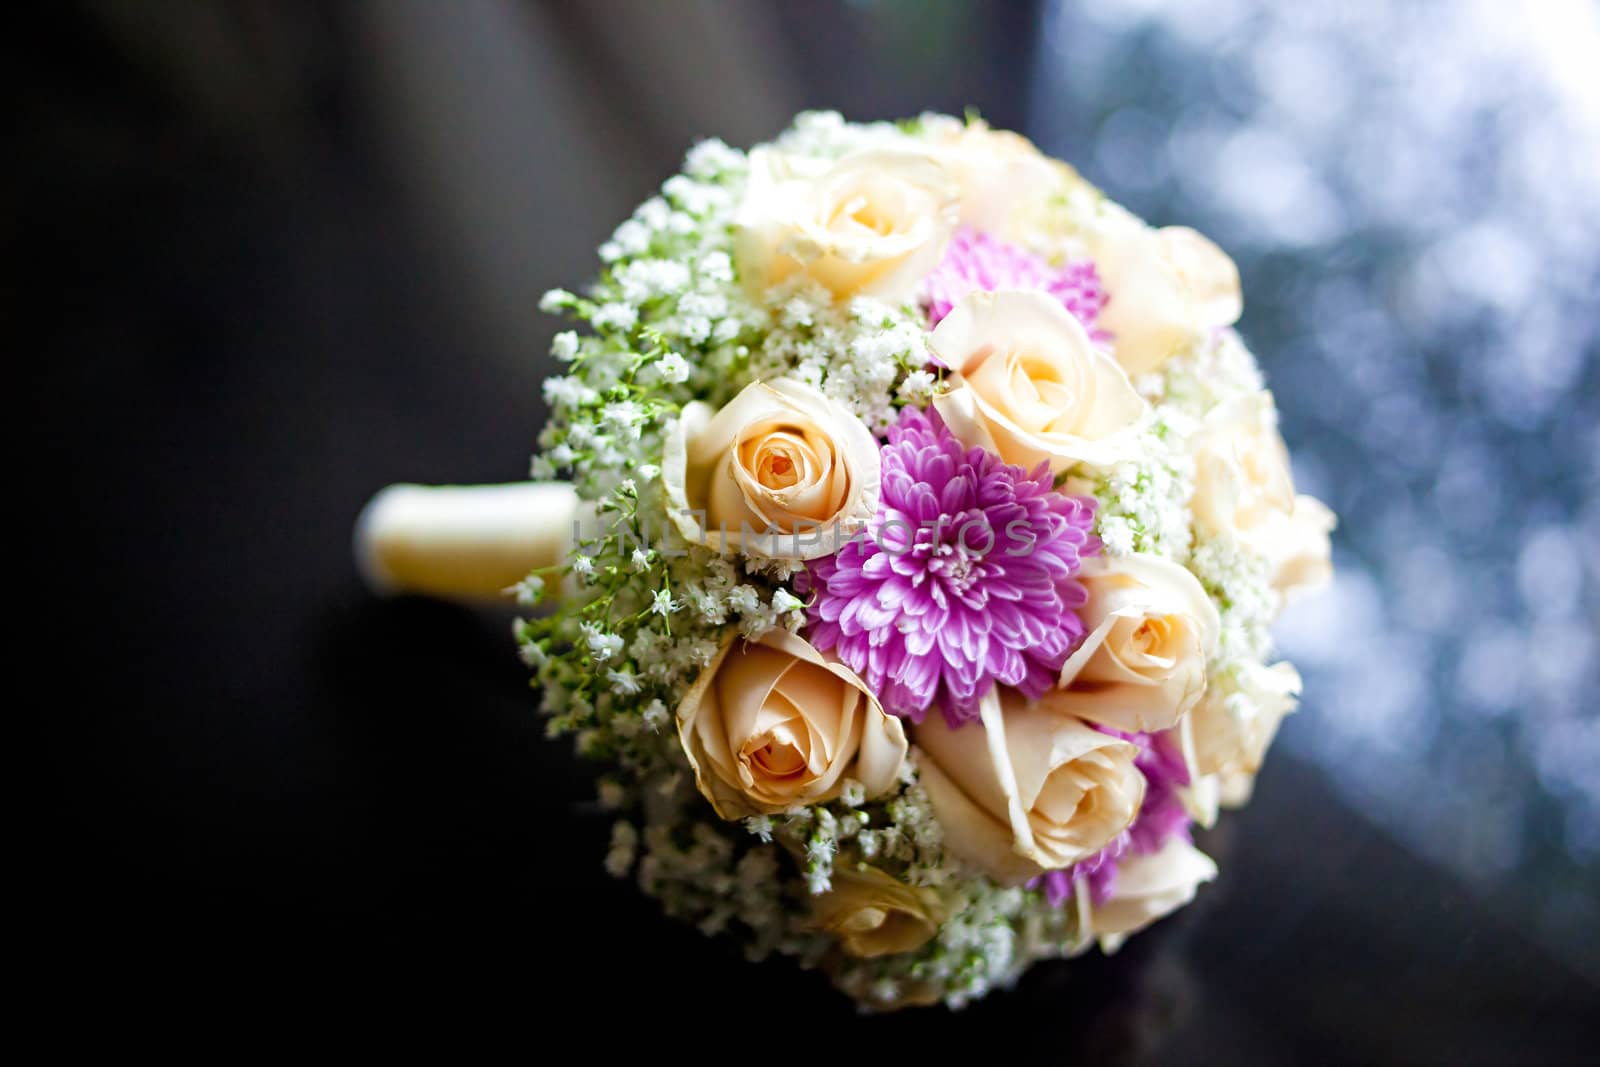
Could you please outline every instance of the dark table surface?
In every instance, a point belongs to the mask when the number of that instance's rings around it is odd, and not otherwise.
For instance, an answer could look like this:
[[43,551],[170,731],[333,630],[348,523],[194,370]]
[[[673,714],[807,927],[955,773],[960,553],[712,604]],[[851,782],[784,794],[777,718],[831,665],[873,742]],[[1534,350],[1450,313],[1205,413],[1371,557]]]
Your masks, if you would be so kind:
[[[92,20],[67,15],[55,26],[68,51],[13,56],[24,83],[20,213],[11,232],[24,382],[16,453],[29,497],[14,563],[47,594],[16,678],[41,670],[10,705],[56,733],[47,808],[40,989],[48,996],[173,1037],[228,1018],[262,1041],[375,1001],[392,1036],[468,1002],[486,1026],[537,1050],[556,1032],[614,1051],[672,1042],[721,1060],[772,1043],[866,1054],[869,1048],[1022,1050],[1100,1062],[1574,1062],[1597,1051],[1597,988],[1519,932],[1519,915],[1497,912],[1348,809],[1320,772],[1280,751],[1268,762],[1254,803],[1205,839],[1224,874],[1193,906],[1115,955],[1036,967],[1012,990],[967,1009],[859,1018],[817,978],[778,961],[758,966],[661,918],[649,901],[602,873],[606,823],[590,806],[588,777],[563,742],[548,742],[502,617],[419,601],[379,602],[361,589],[348,554],[348,526],[369,493],[392,480],[508,480],[520,476],[539,422],[538,363],[496,364],[473,293],[385,175],[334,64],[297,79],[290,111],[246,115],[243,140],[196,119],[148,65]],[[530,277],[526,300],[560,279]],[[533,274],[588,268],[540,261]]]

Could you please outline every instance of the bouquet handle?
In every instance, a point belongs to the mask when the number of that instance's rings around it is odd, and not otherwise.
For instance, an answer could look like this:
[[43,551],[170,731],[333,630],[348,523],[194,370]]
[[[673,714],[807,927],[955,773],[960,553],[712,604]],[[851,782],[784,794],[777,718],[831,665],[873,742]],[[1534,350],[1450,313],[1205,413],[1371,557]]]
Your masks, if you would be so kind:
[[571,548],[578,501],[573,487],[565,483],[525,483],[498,485],[446,486],[394,484],[377,493],[362,510],[353,533],[356,566],[369,589],[381,595],[417,594],[456,600],[479,601],[501,599],[509,588],[535,570],[563,564]]

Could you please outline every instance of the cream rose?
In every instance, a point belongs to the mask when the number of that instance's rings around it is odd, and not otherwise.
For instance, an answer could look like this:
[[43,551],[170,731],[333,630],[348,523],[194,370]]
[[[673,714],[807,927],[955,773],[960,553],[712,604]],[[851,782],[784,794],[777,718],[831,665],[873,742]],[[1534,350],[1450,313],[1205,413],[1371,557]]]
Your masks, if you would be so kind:
[[1063,868],[1097,851],[1131,823],[1143,799],[1146,781],[1135,766],[1136,745],[1096,730],[1073,716],[1028,701],[1015,691],[997,687],[980,703],[981,721],[953,731],[936,712],[914,730],[914,740],[926,757],[919,764],[920,775],[950,850],[1004,885],[1018,885],[1047,870]]
[[1080,886],[1076,898],[1080,936],[1085,940],[1096,938],[1105,952],[1114,952],[1128,936],[1192,901],[1200,884],[1216,877],[1216,864],[1192,845],[1175,837],[1158,852],[1144,855],[1130,855],[1119,861],[1113,896],[1103,904],[1094,906],[1085,887]]
[[678,735],[701,792],[724,820],[780,812],[796,805],[813,805],[838,796],[847,778],[860,782],[869,798],[894,786],[908,746],[900,721],[888,715],[858,676],[846,667],[823,656],[806,641],[783,630],[772,630],[751,642],[730,639],[685,695],[677,711]]
[[761,146],[750,153],[750,179],[735,218],[737,263],[743,283],[757,295],[796,273],[806,274],[841,299],[865,294],[896,303],[909,299],[922,279],[937,265],[959,217],[959,188],[954,180],[931,156],[915,152],[880,150],[860,152],[836,161],[812,159]]
[[842,865],[835,867],[830,891],[811,898],[812,920],[819,929],[837,936],[844,953],[863,958],[912,951],[933,937],[943,919],[943,909],[937,893],[929,889],[911,886],[871,866],[849,871]]
[[968,226],[1003,237],[1021,236],[1013,232],[1019,219],[1031,216],[1031,209],[1063,185],[1060,165],[1042,154],[1027,138],[1010,131],[996,131],[981,121],[966,122],[946,116],[931,116],[925,120],[930,152],[955,179],[960,186],[960,221]]
[[1214,826],[1221,810],[1242,808],[1248,803],[1252,794],[1256,777],[1254,773],[1230,770],[1209,775],[1196,779],[1192,785],[1179,791],[1179,795],[1191,817],[1200,825],[1208,829]]
[[1296,709],[1302,680],[1293,665],[1283,661],[1274,665],[1248,664],[1237,668],[1231,684],[1214,687],[1196,706],[1184,725],[1184,746],[1193,777],[1226,774],[1256,774],[1283,718]]
[[1097,319],[1100,326],[1113,334],[1116,359],[1132,375],[1158,370],[1168,359],[1206,337],[1212,329],[1236,323],[1243,309],[1239,273],[1231,258],[1203,235],[1186,227],[1151,228],[1122,209],[1104,205],[1105,223],[1086,232],[1085,239],[1109,299]]
[[954,388],[933,401],[948,428],[965,444],[995,452],[1007,462],[1031,469],[1044,460],[1055,473],[1080,462],[1103,466],[1137,455],[1136,434],[1149,409],[1116,362],[1092,344],[1083,326],[1056,301],[1044,293],[1027,291],[974,292],[961,300],[930,334],[929,348],[954,375]]
[[718,412],[699,402],[687,404],[666,438],[662,470],[669,513],[686,539],[716,549],[750,550],[774,557],[808,559],[830,554],[867,522],[878,508],[880,485],[879,446],[869,430],[855,415],[813,387],[797,381],[780,379],[749,385]]
[[1195,486],[1191,504],[1199,531],[1211,537],[1227,535],[1269,560],[1274,588],[1285,597],[1323,585],[1331,575],[1329,536],[1336,519],[1321,502],[1295,492],[1287,450],[1277,428],[1277,414],[1270,392],[1262,391],[1223,402],[1209,414],[1194,440]]
[[1192,506],[1198,527],[1211,537],[1229,533],[1247,543],[1277,516],[1291,514],[1296,497],[1287,450],[1277,428],[1277,415],[1271,392],[1261,391],[1223,402],[1213,409],[1194,438],[1195,482]]
[[1216,782],[1218,803],[1222,807],[1240,809],[1248,803],[1252,795],[1256,774],[1239,771],[1225,771],[1211,777]]
[[1337,523],[1335,514],[1320,501],[1308,495],[1296,495],[1290,514],[1273,522],[1261,533],[1260,544],[1271,565],[1273,585],[1285,603],[1326,586],[1332,578],[1330,535]]
[[1219,613],[1198,580],[1185,567],[1158,557],[1143,555],[1115,558],[1094,557],[1084,560],[1078,578],[1089,594],[1088,602],[1078,611],[1089,633],[1061,670],[1060,687],[1042,699],[1053,708],[1126,732],[1159,731],[1173,727],[1205,693],[1207,661],[1215,654],[1220,631]]

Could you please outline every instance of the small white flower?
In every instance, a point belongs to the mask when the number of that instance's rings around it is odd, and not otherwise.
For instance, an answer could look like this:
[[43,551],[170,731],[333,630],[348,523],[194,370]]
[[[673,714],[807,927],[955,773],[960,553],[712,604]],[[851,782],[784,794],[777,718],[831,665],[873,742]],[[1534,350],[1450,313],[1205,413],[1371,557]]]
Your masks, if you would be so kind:
[[561,406],[576,407],[592,403],[599,398],[597,392],[578,378],[567,376],[551,376],[544,381],[542,390],[545,401],[553,407]]
[[668,352],[655,363],[656,372],[663,381],[674,384],[679,384],[688,380],[691,370],[689,363],[678,352]]
[[625,302],[634,305],[643,305],[655,299],[681,292],[689,284],[690,276],[687,266],[674,261],[658,259],[645,259],[626,264],[617,270],[615,276]]
[[638,221],[631,219],[622,223],[613,234],[613,242],[621,253],[628,255],[641,255],[648,251],[650,242],[650,230]]
[[1125,556],[1135,553],[1135,534],[1133,526],[1127,519],[1114,516],[1105,516],[1100,523],[1100,535],[1107,554],[1111,556]]
[[699,273],[701,277],[715,282],[726,283],[732,283],[734,275],[731,257],[724,251],[715,251],[707,254],[699,262]]
[[671,212],[670,206],[660,196],[650,198],[635,210],[635,218],[651,230],[660,230],[665,228]]
[[634,549],[631,555],[631,566],[636,573],[643,573],[651,568],[653,551],[640,547]]
[[602,419],[609,426],[633,440],[639,439],[642,429],[641,424],[646,416],[643,408],[632,400],[622,400],[606,405],[602,413]]
[[570,362],[577,357],[579,346],[579,340],[576,332],[569,330],[557,334],[552,341],[551,352],[554,358],[562,362]]
[[756,836],[763,842],[771,842],[772,826],[770,817],[766,815],[748,816],[743,822],[748,832]]
[[937,380],[932,373],[920,369],[908,373],[896,392],[901,401],[912,404],[924,404],[932,397]]
[[681,313],[706,317],[712,319],[720,319],[728,314],[729,308],[727,299],[718,293],[689,293],[681,299],[678,306]]
[[745,565],[748,573],[763,574],[776,581],[788,581],[807,568],[804,560],[745,556]]
[[659,699],[654,699],[643,711],[642,716],[645,723],[652,731],[657,731],[669,721],[670,715],[664,703]]
[[634,660],[640,663],[647,663],[657,658],[664,636],[657,631],[650,629],[639,629],[630,647],[630,654]]
[[626,332],[633,329],[637,323],[638,315],[636,309],[626,303],[614,303],[603,304],[594,314],[592,321],[596,329],[607,329]]
[[684,175],[678,174],[667,179],[662,186],[662,193],[673,200],[680,202],[695,198],[699,186],[696,182]]
[[591,577],[594,573],[594,565],[593,560],[589,555],[579,552],[572,560],[571,566],[573,571],[584,578]]
[[726,590],[734,585],[738,576],[737,568],[728,557],[719,555],[711,559],[706,566],[705,579],[708,585],[714,588]]
[[666,617],[680,608],[681,604],[673,599],[669,590],[664,588],[655,592],[650,609],[653,614]]
[[745,160],[744,153],[731,147],[718,138],[712,138],[695,145],[686,155],[685,170],[691,175],[702,178],[715,178],[728,171],[742,168]]
[[[633,695],[639,693],[641,688],[637,677],[628,667],[620,670],[614,668],[608,672],[608,678],[611,683],[612,690],[619,695]],[[621,638],[616,637],[617,649],[620,650]]]
[[1136,390],[1149,399],[1156,400],[1164,393],[1166,384],[1166,376],[1159,372],[1149,372],[1132,376],[1131,380]]
[[728,606],[735,612],[746,615],[755,613],[761,610],[761,601],[759,592],[752,586],[745,584],[741,584],[729,592],[727,598]]
[[774,611],[782,613],[803,609],[805,605],[801,600],[788,590],[780,588],[773,594],[771,604]]
[[809,327],[813,325],[818,311],[817,304],[810,300],[800,297],[796,297],[783,304],[780,313],[783,324],[789,327]]
[[[808,889],[814,895],[826,892],[831,888],[831,877],[833,861],[837,846],[830,827],[822,829],[809,840],[806,849]],[[819,809],[820,814],[827,815],[826,809]]]
[[703,216],[715,208],[727,203],[728,195],[720,186],[698,182],[685,175],[675,175],[663,184],[663,192],[686,212],[695,216]]
[[544,588],[544,579],[538,575],[529,575],[521,581],[512,586],[511,590],[520,606],[529,607],[536,605],[541,599]]
[[622,650],[623,639],[618,635],[606,633],[600,630],[596,623],[583,623],[580,627],[584,634],[590,654],[596,661],[605,661]]
[[742,618],[740,624],[740,633],[748,640],[753,640],[766,631],[774,628],[776,624],[775,614],[768,609],[764,609],[751,614],[745,614]]
[[707,623],[718,624],[725,618],[726,606],[722,597],[715,591],[695,585],[688,588],[687,598],[701,618]]
[[702,315],[685,315],[679,319],[678,332],[687,340],[693,344],[702,344],[710,336],[712,329],[712,320]]
[[709,665],[716,655],[719,649],[719,642],[706,638],[697,638],[688,642],[683,646],[685,655],[690,663],[702,667]]
[[567,304],[575,299],[573,294],[563,289],[556,288],[549,290],[542,295],[539,305],[541,311],[548,313],[557,313]]

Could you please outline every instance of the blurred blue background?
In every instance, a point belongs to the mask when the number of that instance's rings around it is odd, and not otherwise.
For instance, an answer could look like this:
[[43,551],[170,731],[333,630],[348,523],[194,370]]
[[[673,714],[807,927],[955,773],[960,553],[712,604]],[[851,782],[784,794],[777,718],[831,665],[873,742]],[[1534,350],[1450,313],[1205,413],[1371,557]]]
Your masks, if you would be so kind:
[[1224,243],[1240,265],[1247,302],[1242,327],[1278,398],[1300,488],[1329,502],[1341,517],[1333,590],[1291,609],[1278,630],[1282,651],[1304,670],[1307,701],[1281,732],[1281,745],[1322,767],[1351,804],[1488,896],[1509,917],[1556,947],[1600,926],[1596,873],[1600,854],[1600,98],[1600,7],[1578,0],[1509,5],[1494,0],[1329,4],[1212,0],[1171,5],[1139,0],[1054,1],[1047,7],[1028,113],[1033,134],[1136,212],[1157,223],[1190,223]]

